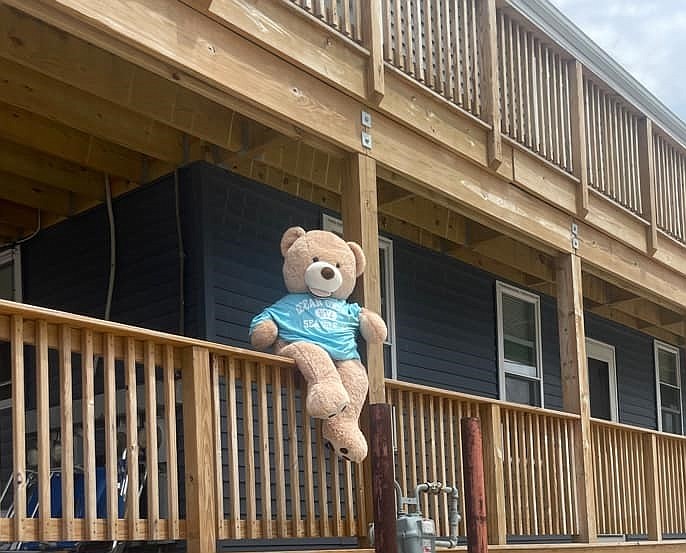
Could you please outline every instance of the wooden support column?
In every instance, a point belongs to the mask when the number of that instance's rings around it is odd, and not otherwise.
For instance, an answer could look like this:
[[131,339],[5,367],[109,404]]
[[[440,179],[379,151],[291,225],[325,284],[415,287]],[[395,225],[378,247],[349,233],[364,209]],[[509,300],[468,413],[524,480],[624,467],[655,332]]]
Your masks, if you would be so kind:
[[587,139],[584,107],[585,103],[583,84],[583,66],[578,60],[569,60],[568,65],[570,96],[570,112],[572,147],[572,158],[573,174],[579,181],[579,187],[577,193],[576,213],[581,218],[585,218],[588,213],[588,166]]
[[652,541],[662,541],[663,537],[662,515],[660,498],[659,465],[657,447],[657,438],[655,434],[648,434],[643,436],[643,450],[646,503],[644,507],[647,515],[648,535],[648,539]]
[[589,383],[585,341],[585,335],[583,305],[581,260],[575,253],[565,253],[558,256],[556,271],[557,299],[563,405],[563,410],[580,415],[580,419],[576,421],[574,435],[574,459],[576,475],[575,483],[578,506],[579,530],[579,541],[590,543],[597,541],[597,532],[591,440]]
[[506,520],[504,474],[503,453],[503,436],[501,424],[501,412],[499,404],[491,403],[482,405],[480,409],[483,449],[483,458],[486,494],[486,507],[489,514],[487,519],[488,531],[488,544],[493,545],[506,545]]
[[[376,160],[361,154],[351,154],[348,160],[346,182],[343,183],[342,198],[342,219],[345,239],[356,242],[362,247],[366,257],[366,270],[359,279],[352,298],[362,306],[378,314],[381,310],[380,271],[378,227],[377,187],[376,180]],[[381,344],[373,345],[367,344],[367,368],[369,376],[369,404],[385,403],[384,366],[383,361],[383,348]]]
[[363,45],[370,53],[367,77],[367,94],[369,99],[373,102],[378,104],[385,94],[383,49],[383,40],[382,7],[381,0],[365,0],[359,3],[359,9],[361,9]]
[[209,352],[204,348],[195,346],[184,350],[182,372],[185,475],[186,503],[186,529],[187,551],[191,553],[205,553],[217,551],[216,530],[215,463],[212,405],[212,396]]
[[658,248],[658,240],[656,210],[656,197],[652,121],[647,118],[642,118],[639,122],[638,136],[639,142],[639,157],[640,185],[642,200],[642,205],[643,217],[648,221],[649,225],[646,230],[647,234],[647,251],[650,256],[654,255]]
[[[351,154],[347,161],[347,171],[342,193],[342,210],[344,235],[346,239],[357,242],[363,249],[367,262],[365,271],[358,281],[352,298],[363,306],[380,314],[381,308],[376,165],[374,159],[361,154]],[[371,446],[371,458],[366,460],[363,468],[367,491],[365,499],[365,508],[368,518],[384,522],[384,532],[391,532],[395,536],[395,519],[380,511],[387,505],[394,505],[394,491],[392,478],[383,467],[393,467],[392,447],[374,447],[374,444],[383,444],[392,433],[390,417],[376,417],[372,424],[370,419],[379,408],[385,408],[385,395],[383,349],[381,344],[367,344],[367,367],[369,378],[369,404],[362,417],[362,425]]]
[[493,169],[497,169],[502,162],[502,151],[500,99],[497,51],[497,25],[495,0],[482,0],[478,5],[478,35],[480,40],[481,70],[482,117],[491,127],[488,138],[488,164]]

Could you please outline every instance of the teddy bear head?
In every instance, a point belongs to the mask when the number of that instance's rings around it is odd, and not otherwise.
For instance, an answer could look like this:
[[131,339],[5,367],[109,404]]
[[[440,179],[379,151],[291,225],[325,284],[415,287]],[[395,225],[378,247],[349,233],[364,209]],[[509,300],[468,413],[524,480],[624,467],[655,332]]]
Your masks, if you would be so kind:
[[319,297],[330,297],[346,300],[354,290],[356,279],[364,272],[366,261],[362,248],[354,242],[347,242],[332,232],[316,230],[306,232],[302,227],[292,227],[285,231],[281,241],[281,252],[284,258],[283,273],[285,284],[290,293],[310,293]]

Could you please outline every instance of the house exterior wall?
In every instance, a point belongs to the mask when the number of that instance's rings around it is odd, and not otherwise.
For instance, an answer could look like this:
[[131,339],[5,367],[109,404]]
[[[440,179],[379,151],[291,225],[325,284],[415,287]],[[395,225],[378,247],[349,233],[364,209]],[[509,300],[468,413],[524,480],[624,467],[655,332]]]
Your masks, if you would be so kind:
[[[248,326],[253,316],[284,294],[279,243],[283,230],[293,225],[319,229],[324,213],[337,215],[318,206],[202,162],[179,171],[184,252],[184,322],[186,335],[248,348]],[[488,397],[498,398],[496,276],[390,235],[393,240],[397,361],[398,379]],[[174,179],[170,176],[117,200],[114,207],[117,226],[117,276],[111,319],[170,332],[179,332],[179,264]],[[109,241],[105,208],[98,208],[43,232],[23,248],[25,302],[100,317],[104,312],[109,264]],[[656,429],[655,379],[652,337],[586,313],[586,336],[616,346],[620,422]],[[540,295],[545,408],[561,409],[560,359],[555,298]],[[0,445],[0,452],[12,451]]]

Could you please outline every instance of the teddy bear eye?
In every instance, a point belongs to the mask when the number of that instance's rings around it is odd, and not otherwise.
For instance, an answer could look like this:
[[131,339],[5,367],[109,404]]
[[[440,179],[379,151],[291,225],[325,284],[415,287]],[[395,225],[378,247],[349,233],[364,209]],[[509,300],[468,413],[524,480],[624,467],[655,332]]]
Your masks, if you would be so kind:
[[313,257],[313,262],[318,262],[319,260],[319,258],[317,257]]
[[336,268],[340,268],[340,263],[336,263]]

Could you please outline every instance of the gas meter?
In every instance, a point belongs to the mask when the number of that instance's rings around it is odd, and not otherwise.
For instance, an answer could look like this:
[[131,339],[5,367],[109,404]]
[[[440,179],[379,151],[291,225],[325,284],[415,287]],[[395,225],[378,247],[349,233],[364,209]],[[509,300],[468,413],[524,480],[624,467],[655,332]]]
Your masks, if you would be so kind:
[[[453,548],[458,545],[458,526],[461,519],[458,507],[458,492],[456,486],[450,486],[437,482],[419,484],[416,488],[414,497],[403,497],[400,485],[395,481],[397,508],[397,530],[396,537],[398,544],[398,553],[435,553],[436,547]],[[449,496],[449,529],[450,535],[446,537],[437,537],[435,522],[429,518],[424,518],[419,507],[420,503],[419,498],[421,493],[426,493],[430,495],[445,493]],[[370,524],[369,535],[372,545],[374,541],[374,525]],[[410,513],[409,506],[414,505],[414,510]]]

